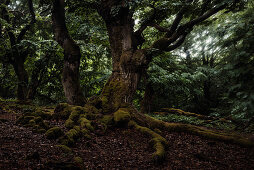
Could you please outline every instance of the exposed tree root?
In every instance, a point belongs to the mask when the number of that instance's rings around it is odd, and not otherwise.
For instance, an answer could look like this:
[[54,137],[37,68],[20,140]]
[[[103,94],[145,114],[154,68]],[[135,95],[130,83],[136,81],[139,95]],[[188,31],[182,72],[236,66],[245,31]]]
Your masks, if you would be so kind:
[[162,108],[161,111],[163,112],[154,112],[156,113],[165,115],[170,114],[174,114],[187,116],[196,117],[199,119],[207,120],[211,120],[211,119],[213,120],[214,118],[207,116],[194,113],[188,112],[186,112],[180,109],[170,108]]
[[252,147],[254,146],[254,142],[247,138],[231,133],[227,133],[206,129],[206,128],[188,124],[174,123],[165,122],[160,120],[155,119],[147,115],[145,115],[135,112],[137,113],[133,115],[137,121],[138,120],[140,123],[144,124],[153,129],[157,128],[158,129],[162,129],[167,131],[178,132],[184,132],[189,133],[200,136],[221,141],[237,144],[242,145],[240,146]]
[[[60,104],[56,107],[55,112],[51,117],[54,119],[61,119],[65,120],[65,125],[68,131],[65,130],[65,132],[58,127],[48,128],[47,129],[45,125],[44,131],[47,130],[46,135],[49,139],[57,139],[62,145],[71,146],[81,137],[90,138],[90,133],[95,131],[99,129],[101,131],[105,131],[108,127],[112,126],[128,128],[134,128],[142,133],[146,134],[151,137],[151,144],[155,151],[153,154],[153,159],[157,161],[163,160],[168,143],[165,138],[161,136],[160,131],[183,132],[189,133],[200,136],[221,141],[238,144],[243,146],[254,147],[254,142],[248,139],[238,135],[232,133],[230,134],[216,131],[188,124],[174,123],[170,123],[155,119],[147,115],[142,114],[135,109],[134,107],[129,105],[128,107],[120,108],[112,114],[104,115],[100,107],[90,103],[85,105],[84,107],[68,105],[69,104]],[[44,125],[42,120],[48,117],[41,113],[37,111],[30,115],[25,115],[21,117],[18,121],[25,125],[33,126]]]
[[254,147],[254,142],[247,138],[231,133],[225,133],[207,129],[203,127],[196,126],[188,124],[174,123],[170,123],[155,119],[147,115],[142,114],[137,111],[134,107],[127,108],[121,108],[113,114],[115,118],[117,114],[118,119],[114,118],[115,123],[119,124],[119,122],[129,122],[129,126],[134,127],[138,130],[151,136],[152,137],[153,145],[154,149],[156,150],[153,156],[155,159],[159,160],[163,158],[165,153],[165,148],[168,142],[161,136],[155,132],[156,129],[169,131],[174,132],[184,132],[189,133],[203,137],[216,140],[232,143],[247,147]]
[[136,123],[137,122],[131,121],[129,123],[129,127],[134,127],[141,132],[146,134],[152,137],[151,141],[150,141],[153,146],[153,147],[155,150],[155,152],[153,154],[153,158],[156,162],[157,161],[163,160],[163,159],[165,156],[165,147],[167,144],[167,142],[165,138],[164,138],[160,135],[154,131],[146,127],[141,126]]
[[209,116],[199,114],[190,112],[187,112],[180,109],[170,108],[162,108],[160,112],[154,112],[154,114],[156,114],[160,115],[165,116],[169,114],[183,115],[184,116],[191,117],[195,117],[199,119],[204,120],[208,123],[212,123],[211,122],[219,120],[219,121],[223,122],[227,122],[234,121],[234,120],[227,118],[229,117],[221,118],[220,118]]

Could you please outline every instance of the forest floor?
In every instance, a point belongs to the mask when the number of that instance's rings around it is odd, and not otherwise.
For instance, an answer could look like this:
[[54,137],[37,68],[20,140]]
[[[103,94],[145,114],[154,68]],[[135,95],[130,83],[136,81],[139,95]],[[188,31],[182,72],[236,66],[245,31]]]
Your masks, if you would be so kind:
[[[0,102],[0,169],[51,169],[73,169],[83,167],[85,169],[217,169],[254,169],[254,148],[246,148],[236,145],[203,138],[185,133],[170,132],[162,132],[162,136],[166,138],[169,143],[164,162],[154,162],[152,158],[153,149],[149,144],[149,137],[133,129],[126,129],[118,128],[108,129],[105,133],[97,132],[91,133],[91,139],[81,138],[71,147],[72,151],[68,152],[60,147],[57,140],[48,140],[43,133],[35,133],[32,128],[22,126],[16,123],[17,118],[22,114],[22,110],[18,107],[14,106],[7,109],[5,107],[6,103]],[[47,124],[62,127],[64,122],[62,121],[49,120]],[[81,157],[82,161],[81,166],[78,161]]]

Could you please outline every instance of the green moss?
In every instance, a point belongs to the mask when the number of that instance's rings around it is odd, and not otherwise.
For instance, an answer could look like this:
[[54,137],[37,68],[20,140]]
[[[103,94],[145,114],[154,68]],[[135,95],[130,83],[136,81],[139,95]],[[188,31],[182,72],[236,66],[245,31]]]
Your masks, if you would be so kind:
[[95,106],[88,104],[86,104],[84,108],[85,113],[87,113],[89,115],[95,115],[100,114],[99,108],[98,110]]
[[99,121],[106,125],[112,125],[113,123],[114,118],[113,117],[112,115],[104,115],[102,119]]
[[82,135],[89,134],[89,131],[86,129],[81,129],[81,131]]
[[46,130],[38,125],[34,125],[33,128],[33,132],[40,133],[45,133],[46,131]]
[[80,118],[80,120],[79,120],[81,128],[86,128],[91,131],[94,131],[94,127],[91,125],[91,121],[85,118]]
[[76,165],[81,168],[83,167],[83,159],[80,157],[74,157],[73,159]]
[[88,139],[91,139],[91,135],[90,137],[89,132],[87,129],[81,129],[81,132],[82,136]]
[[35,120],[33,118],[32,121],[31,119],[27,125],[31,127],[35,126],[36,124]]
[[193,117],[198,117],[196,118],[206,120],[210,119],[210,118],[204,115],[196,114],[197,113],[186,112],[180,109],[170,108],[162,108],[161,110],[171,114],[181,115]]
[[67,104],[68,103],[61,103],[57,105],[54,111],[54,113],[53,117],[57,119],[68,119],[72,111],[72,106]]
[[74,121],[74,122],[78,121],[78,120],[80,116],[80,112],[75,110],[73,110],[70,115],[69,118],[70,119]]
[[47,123],[43,121],[36,123],[42,128],[47,130],[48,128],[49,130],[49,126],[48,123]]
[[155,127],[154,131],[159,134],[161,134],[162,133],[160,129],[156,128]]
[[128,88],[126,84],[122,81],[117,79],[112,79],[106,83],[103,89],[102,95],[101,98],[102,104],[102,108],[104,113],[111,113],[117,110],[122,107],[125,107],[126,105],[127,104],[123,102],[125,98],[127,91],[128,93]]
[[65,153],[72,153],[72,149],[65,145],[57,145],[55,146],[59,148]]
[[131,127],[134,127],[141,132],[148,135],[152,137],[152,140],[150,141],[153,146],[153,147],[155,150],[155,152],[153,154],[153,158],[155,161],[159,161],[164,159],[165,155],[165,147],[167,144],[167,143],[166,139],[162,137],[162,136],[150,129],[146,127],[140,126],[133,121],[130,121],[128,125]]
[[80,135],[80,132],[75,129],[73,129],[69,130],[65,135],[69,138],[67,139],[72,139],[76,140]]
[[64,134],[61,128],[57,127],[52,127],[54,128],[49,129],[45,134],[48,139],[56,139],[60,137]]
[[68,146],[72,146],[75,142],[81,135],[81,132],[79,127],[78,126],[74,126],[74,128],[65,133],[65,136],[60,139],[61,144]]
[[79,121],[81,126],[83,129],[87,123],[89,123],[91,122],[87,119],[83,117],[82,119],[81,117]]
[[25,125],[29,123],[29,121],[35,118],[34,116],[21,116],[21,118],[20,116],[16,122],[20,124]]
[[118,109],[115,113],[114,111],[113,117],[114,115],[114,120],[117,125],[123,126],[127,125],[130,120],[131,116],[128,110],[129,109],[123,108]]
[[65,122],[65,127],[69,128],[70,129],[74,127],[75,123],[73,120],[69,119],[68,118]]
[[211,130],[205,129],[207,128],[199,127],[194,125],[177,123],[170,123],[155,119],[149,116],[145,115],[144,115],[143,119],[145,119],[145,120],[151,127],[156,128],[165,129],[163,130],[178,132],[184,132],[193,134],[204,137],[217,140],[238,144],[242,146],[248,147],[252,147],[254,146],[254,142],[244,137],[234,134],[228,134]]
[[50,113],[40,110],[42,109],[37,109],[34,114],[35,115],[39,116],[43,119],[49,120],[53,117],[52,116]]
[[73,129],[75,129],[79,134],[81,130],[80,126],[74,126]]
[[158,161],[163,160],[165,157],[165,150],[164,145],[160,142],[156,142],[153,147],[156,151],[154,152],[152,158],[153,156],[153,160]]
[[95,107],[100,111],[101,111],[102,107],[102,102],[100,97],[98,96],[93,96],[89,98],[87,104],[91,105]]

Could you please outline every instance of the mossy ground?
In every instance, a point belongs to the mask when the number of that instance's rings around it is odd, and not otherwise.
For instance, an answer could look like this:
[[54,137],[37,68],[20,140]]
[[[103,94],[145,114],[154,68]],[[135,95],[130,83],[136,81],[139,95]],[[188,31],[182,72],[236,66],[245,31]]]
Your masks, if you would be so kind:
[[[153,149],[153,160],[159,161],[164,159],[168,148],[168,142],[163,135],[165,131],[174,132],[183,132],[198,135],[204,137],[248,146],[253,145],[253,142],[251,142],[245,138],[232,134],[228,134],[221,132],[210,130],[200,127],[186,124],[176,123],[167,123],[139,113],[134,107],[128,107],[120,108],[111,114],[105,115],[100,107],[95,104],[88,103],[83,107],[70,105],[62,103],[56,106],[55,110],[51,109],[39,108],[35,106],[25,106],[25,111],[16,122],[19,123],[26,127],[32,127],[36,132],[45,133],[46,131],[46,136],[54,136],[48,138],[55,139],[62,146],[75,147],[75,144],[82,139],[86,139],[90,140],[94,133],[98,133],[100,130],[103,134],[109,128],[116,128],[133,130],[134,129],[148,136],[150,140],[150,144]],[[65,122],[63,127],[53,127],[47,124],[48,120],[53,121],[61,120]],[[199,122],[195,119],[199,120],[196,116],[193,122]],[[17,108],[23,107],[18,104]],[[7,107],[8,110],[11,107]],[[203,118],[202,121],[206,121]],[[186,121],[185,123],[190,123]]]

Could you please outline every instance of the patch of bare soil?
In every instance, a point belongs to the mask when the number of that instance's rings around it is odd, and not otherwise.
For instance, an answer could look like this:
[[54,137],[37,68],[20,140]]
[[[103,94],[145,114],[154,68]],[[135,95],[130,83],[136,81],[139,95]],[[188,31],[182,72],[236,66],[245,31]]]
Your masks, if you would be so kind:
[[[237,145],[230,144],[206,139],[184,133],[173,133],[163,132],[162,136],[166,137],[169,143],[166,156],[164,162],[152,162],[152,156],[153,150],[149,144],[150,138],[133,129],[124,129],[118,128],[114,129],[110,129],[104,133],[97,133],[91,134],[91,139],[80,138],[72,149],[72,153],[65,153],[58,147],[55,146],[59,144],[54,140],[49,140],[45,138],[44,134],[32,133],[32,129],[23,127],[19,125],[15,124],[15,115],[9,115],[2,112],[0,124],[0,169],[59,169],[79,169],[73,162],[73,157],[82,157],[84,169],[217,169],[254,169],[254,148],[244,148]],[[61,126],[61,122],[48,122],[52,124]]]

